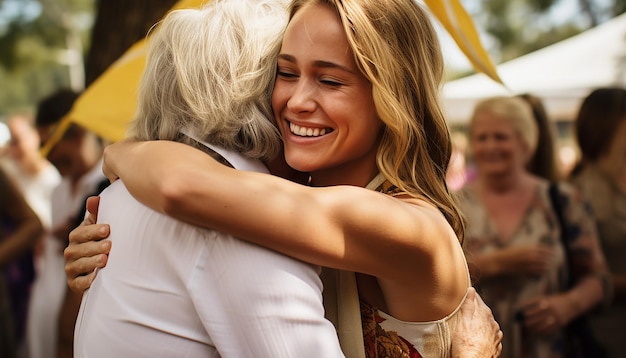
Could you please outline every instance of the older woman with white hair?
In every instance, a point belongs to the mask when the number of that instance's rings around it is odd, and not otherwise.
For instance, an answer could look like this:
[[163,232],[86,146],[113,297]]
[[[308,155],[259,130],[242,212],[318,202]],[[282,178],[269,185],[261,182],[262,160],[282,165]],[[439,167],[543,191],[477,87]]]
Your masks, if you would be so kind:
[[[537,145],[538,132],[530,107],[521,98],[507,97],[495,97],[484,100],[477,105],[471,119],[469,129],[470,151],[478,172],[477,179],[459,191],[462,211],[466,217],[466,235],[465,248],[472,276],[485,300],[492,309],[504,332],[503,357],[566,357],[564,330],[569,323],[601,302],[605,294],[600,276],[606,272],[606,263],[597,241],[597,236],[593,221],[578,192],[565,183],[551,183],[530,173],[526,167]],[[572,277],[572,283],[568,285],[568,276]],[[559,211],[563,220],[561,225]]]
[[[316,267],[214,230],[205,230],[158,213],[142,205],[131,197],[122,181],[117,181],[102,193],[98,220],[113,226],[110,238],[113,244],[107,267],[100,270],[90,290],[84,294],[75,330],[75,357],[175,357],[343,357],[334,328],[324,317],[321,292],[322,286]],[[142,140],[155,139],[180,141],[203,151],[226,165],[245,171],[268,172],[262,161],[274,158],[281,148],[278,131],[271,121],[270,98],[281,35],[287,20],[284,5],[280,0],[215,0],[200,8],[172,11],[159,25],[150,37],[146,69],[141,82],[137,116],[131,127],[131,137]]]

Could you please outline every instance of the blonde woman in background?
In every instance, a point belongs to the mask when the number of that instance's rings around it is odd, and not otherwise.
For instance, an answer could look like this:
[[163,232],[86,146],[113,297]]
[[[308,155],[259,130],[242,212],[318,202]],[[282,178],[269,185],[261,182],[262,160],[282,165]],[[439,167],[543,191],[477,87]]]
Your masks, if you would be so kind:
[[[469,130],[470,148],[477,170],[477,179],[459,192],[461,207],[467,220],[465,249],[473,279],[486,302],[492,309],[504,332],[503,357],[545,358],[550,357],[566,357],[563,347],[563,331],[570,321],[594,308],[606,295],[600,275],[606,273],[606,265],[597,241],[597,236],[593,220],[584,206],[580,194],[571,186],[564,183],[558,183],[558,197],[567,225],[567,248],[562,245],[560,226],[548,192],[549,182],[529,172],[527,168],[537,144],[537,129],[530,107],[521,98],[507,97],[496,97],[484,100],[477,105],[471,118]],[[579,272],[567,272],[565,249],[576,253],[569,257],[572,266],[580,268]],[[575,275],[576,283],[573,288],[567,289],[566,275]]]

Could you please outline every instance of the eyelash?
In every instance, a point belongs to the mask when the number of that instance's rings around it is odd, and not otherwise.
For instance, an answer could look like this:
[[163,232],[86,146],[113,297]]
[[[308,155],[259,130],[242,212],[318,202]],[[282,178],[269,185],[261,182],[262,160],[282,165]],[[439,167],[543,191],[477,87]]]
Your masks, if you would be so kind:
[[[281,71],[280,68],[277,72],[277,76],[288,80],[291,79],[297,78],[300,76],[290,71]],[[343,83],[339,81],[327,79],[323,79],[319,81],[320,83],[326,86],[333,87],[339,87],[343,85]]]
[[331,80],[321,80],[320,82],[325,85],[333,87],[338,87],[342,85],[343,84],[337,81]]
[[280,77],[289,78],[296,78],[297,76],[297,75],[290,72],[282,71],[278,70],[280,71],[277,71],[277,75]]

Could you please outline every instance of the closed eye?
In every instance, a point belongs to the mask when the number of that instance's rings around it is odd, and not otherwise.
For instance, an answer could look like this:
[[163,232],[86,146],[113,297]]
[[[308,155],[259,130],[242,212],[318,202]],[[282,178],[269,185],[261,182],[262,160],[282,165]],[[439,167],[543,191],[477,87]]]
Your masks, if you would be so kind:
[[320,82],[325,85],[328,86],[334,87],[338,87],[343,85],[343,83],[337,81],[325,79],[326,80],[321,80]]
[[298,75],[291,72],[281,71],[279,70],[277,73],[278,77],[285,78],[283,79],[288,79],[297,78],[298,76]]

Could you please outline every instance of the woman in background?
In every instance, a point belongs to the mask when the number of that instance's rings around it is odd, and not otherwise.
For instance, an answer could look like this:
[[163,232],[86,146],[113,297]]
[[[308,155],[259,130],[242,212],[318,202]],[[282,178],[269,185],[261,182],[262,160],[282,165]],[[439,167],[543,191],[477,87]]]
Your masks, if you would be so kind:
[[597,89],[590,93],[583,102],[576,119],[576,135],[582,156],[572,175],[571,182],[580,189],[592,206],[597,222],[599,237],[612,277],[608,285],[614,288],[614,300],[612,306],[591,316],[597,339],[603,344],[609,357],[622,357],[626,349],[626,258],[626,89],[615,87]]
[[[528,163],[534,152],[538,141],[537,127],[530,108],[522,99],[513,97],[496,97],[487,99],[477,104],[470,122],[469,134],[471,151],[478,173],[477,179],[460,191],[461,208],[467,219],[465,247],[472,277],[486,302],[492,309],[504,332],[503,357],[521,357],[532,358],[565,357],[563,350],[563,328],[576,317],[588,311],[602,301],[605,294],[602,283],[597,275],[606,272],[606,265],[598,245],[594,223],[583,206],[580,195],[568,184],[558,183],[558,197],[567,225],[567,249],[576,253],[570,259],[573,265],[584,267],[578,272],[567,272],[565,257],[566,247],[561,243],[560,226],[548,192],[549,182],[529,172]],[[568,274],[576,275],[576,286],[567,290],[566,278]]]

